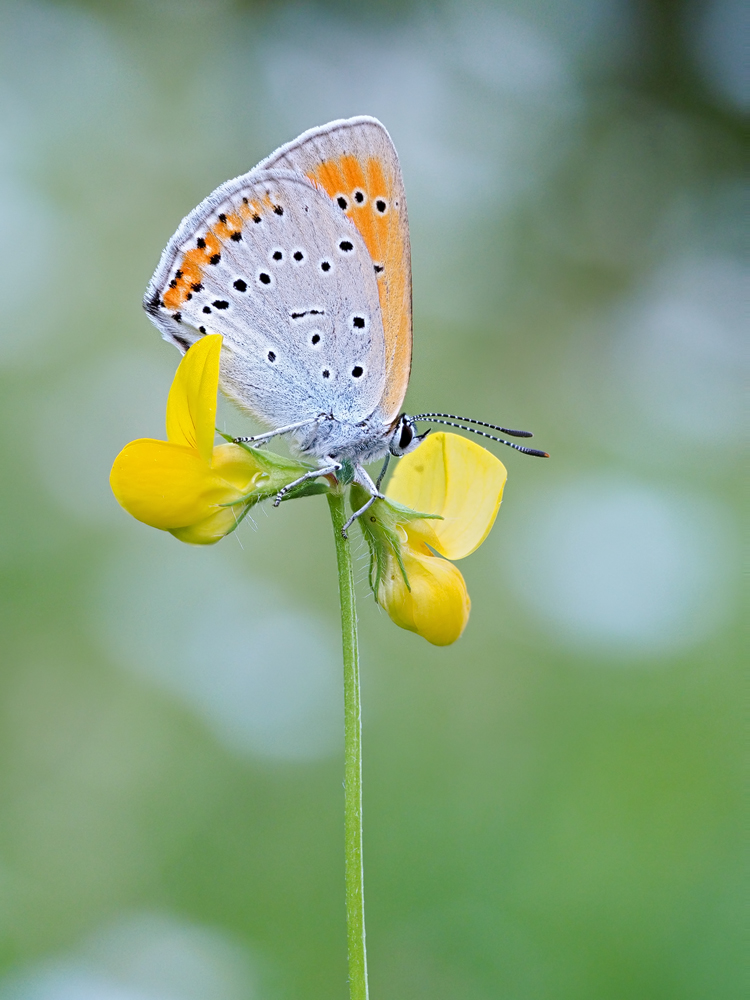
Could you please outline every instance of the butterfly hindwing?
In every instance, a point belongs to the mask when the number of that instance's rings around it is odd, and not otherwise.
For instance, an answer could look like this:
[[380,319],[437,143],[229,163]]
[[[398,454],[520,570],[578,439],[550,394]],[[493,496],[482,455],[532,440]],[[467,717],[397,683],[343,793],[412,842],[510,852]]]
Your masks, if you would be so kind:
[[384,340],[377,280],[365,238],[329,197],[298,172],[257,169],[220,187],[185,219],[168,245],[146,295],[145,307],[165,337],[184,350],[206,333],[220,333],[224,339],[221,364],[221,386],[232,399],[273,427],[328,413],[340,420],[359,420],[374,412],[383,396],[385,380]]
[[324,189],[342,213],[352,221],[362,235],[369,251],[377,277],[385,340],[385,388],[378,407],[385,423],[394,419],[400,410],[409,381],[412,345],[412,299],[409,231],[403,180],[396,150],[385,127],[374,118],[363,116],[334,122],[307,132],[278,150],[259,165],[264,168],[285,168],[301,171]]

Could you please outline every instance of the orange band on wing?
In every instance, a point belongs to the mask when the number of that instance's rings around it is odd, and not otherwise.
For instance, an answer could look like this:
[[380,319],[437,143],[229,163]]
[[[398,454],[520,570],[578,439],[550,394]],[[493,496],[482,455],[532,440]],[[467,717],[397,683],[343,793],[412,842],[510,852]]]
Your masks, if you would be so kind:
[[[371,156],[363,163],[354,156],[345,155],[336,160],[323,161],[308,177],[315,183],[321,186],[334,201],[343,196],[346,200],[345,213],[353,222],[363,237],[376,268],[379,294],[385,337],[386,389],[380,405],[384,413],[395,415],[403,400],[408,383],[411,364],[411,311],[410,252],[407,226],[398,205],[394,204],[394,183],[387,175],[380,160]],[[355,197],[356,192],[362,192],[364,199],[360,204]]]
[[[222,245],[242,231],[243,220],[253,219],[261,215],[263,210],[258,203],[243,201],[235,213],[222,215],[206,232],[200,239],[199,245],[185,253],[169,286],[162,296],[165,307],[171,310],[176,310],[185,303],[192,290],[193,286],[201,282],[205,268],[211,265],[211,258],[220,253]],[[267,208],[274,208],[269,201]]]

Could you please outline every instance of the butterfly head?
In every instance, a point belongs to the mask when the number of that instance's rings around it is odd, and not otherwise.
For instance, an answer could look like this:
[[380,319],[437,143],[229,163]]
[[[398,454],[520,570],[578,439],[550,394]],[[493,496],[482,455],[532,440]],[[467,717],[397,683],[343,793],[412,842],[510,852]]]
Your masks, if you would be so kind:
[[390,453],[397,458],[415,450],[428,433],[429,429],[421,435],[417,434],[415,419],[405,414],[401,414],[394,427],[389,444]]

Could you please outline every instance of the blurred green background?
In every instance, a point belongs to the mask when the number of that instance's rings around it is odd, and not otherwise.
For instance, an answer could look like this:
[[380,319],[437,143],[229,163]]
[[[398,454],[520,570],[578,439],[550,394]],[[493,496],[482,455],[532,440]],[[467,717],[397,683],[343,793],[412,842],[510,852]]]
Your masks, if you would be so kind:
[[[261,511],[215,548],[197,550],[131,520],[110,496],[107,479],[113,457],[130,438],[163,435],[164,405],[178,356],[148,322],[139,301],[161,251],[182,217],[214,187],[308,127],[363,112],[382,118],[400,151],[409,200],[414,264],[415,346],[408,410],[445,409],[532,430],[553,458],[545,463],[498,448],[510,474],[502,510],[489,541],[461,566],[473,598],[472,621],[459,644],[440,650],[393,626],[368,595],[366,549],[357,539],[364,697],[366,873],[371,990],[374,1000],[727,1000],[740,996],[739,777],[738,465],[743,191],[739,183],[748,82],[741,56],[747,14],[739,0],[521,0],[435,3],[1,2],[0,14],[0,252],[4,288],[0,346],[2,457],[0,744],[0,998],[7,1000],[342,1000],[347,995],[343,897],[342,708],[334,551],[323,498]],[[221,420],[236,434],[249,425],[225,406]]]

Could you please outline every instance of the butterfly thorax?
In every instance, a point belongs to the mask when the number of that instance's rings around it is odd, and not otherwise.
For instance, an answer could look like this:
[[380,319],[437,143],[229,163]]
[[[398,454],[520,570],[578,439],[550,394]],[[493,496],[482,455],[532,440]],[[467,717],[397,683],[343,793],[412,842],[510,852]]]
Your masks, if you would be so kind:
[[346,459],[355,464],[366,464],[382,458],[388,453],[393,431],[393,424],[384,422],[379,415],[375,414],[371,418],[356,423],[338,420],[323,419],[318,423],[302,429],[295,436],[296,449],[302,455],[322,459],[330,457],[340,460]]

